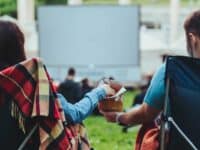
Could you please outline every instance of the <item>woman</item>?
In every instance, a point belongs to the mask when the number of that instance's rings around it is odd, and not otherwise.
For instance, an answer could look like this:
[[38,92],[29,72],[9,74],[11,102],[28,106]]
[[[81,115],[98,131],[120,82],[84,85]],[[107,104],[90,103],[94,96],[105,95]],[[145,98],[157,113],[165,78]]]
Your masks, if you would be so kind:
[[[24,48],[24,36],[16,24],[9,22],[4,21],[0,21],[0,48],[1,52],[0,59],[0,69],[2,70],[10,66],[25,60],[26,58]],[[70,122],[76,123],[80,122],[88,116],[92,111],[95,107],[98,102],[106,97],[106,95],[110,95],[114,94],[114,90],[107,84],[104,84],[89,93],[87,93],[85,97],[79,102],[73,105],[67,102],[64,97],[60,94],[58,94],[65,113],[65,115],[69,123]],[[0,138],[0,147],[7,149],[17,149],[23,140],[24,136],[22,132],[18,127],[18,123],[15,119],[11,117],[11,113],[10,109],[11,105],[11,100],[8,95],[4,94],[0,89],[0,131],[1,129]]]

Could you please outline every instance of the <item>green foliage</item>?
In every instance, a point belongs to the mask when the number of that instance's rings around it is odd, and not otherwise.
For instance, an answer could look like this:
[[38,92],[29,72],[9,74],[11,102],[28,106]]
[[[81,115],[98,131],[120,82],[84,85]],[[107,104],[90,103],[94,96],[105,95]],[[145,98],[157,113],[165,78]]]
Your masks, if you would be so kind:
[[67,0],[37,0],[37,3],[40,4],[67,4]]
[[16,17],[16,8],[17,10],[16,4],[16,0],[0,0],[0,15],[8,14],[9,15]]
[[[145,5],[160,6],[169,6],[170,0],[131,0],[131,4],[141,5]],[[84,0],[84,3],[87,4],[117,4],[118,2],[118,0]],[[181,5],[181,6],[186,7],[190,6],[191,7],[196,7],[200,6],[200,0],[182,0],[180,1]]]
[[[12,15],[10,16],[16,17],[17,4],[17,0],[0,0],[0,15],[5,15],[3,14]],[[132,4],[147,5],[167,5],[169,4],[169,0],[131,0]],[[35,0],[36,6],[48,4],[52,5],[52,4],[56,5],[67,4],[67,0]],[[117,4],[118,0],[83,0],[84,4]],[[183,6],[187,6],[190,5],[195,6],[199,6],[200,4],[200,0],[182,0],[181,2]]]
[[[5,15],[5,14],[15,17],[17,16],[17,0],[0,0],[0,15]],[[38,5],[51,4],[49,5],[54,4],[67,4],[67,0],[35,0],[36,6],[37,7]]]
[[[131,3],[134,4],[147,5],[151,4],[155,5],[160,4],[165,4],[169,3],[169,0],[131,0]],[[118,2],[118,0],[84,0],[85,3],[90,4],[117,4]]]

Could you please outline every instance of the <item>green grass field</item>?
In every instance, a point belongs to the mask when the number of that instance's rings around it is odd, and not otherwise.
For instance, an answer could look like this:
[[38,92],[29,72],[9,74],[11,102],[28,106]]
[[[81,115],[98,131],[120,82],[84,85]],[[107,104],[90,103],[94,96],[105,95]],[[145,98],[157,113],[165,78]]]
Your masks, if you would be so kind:
[[[128,133],[123,133],[122,131],[122,127],[113,123],[108,123],[103,117],[97,116],[92,116],[88,118],[84,121],[84,122],[87,128],[88,133],[91,143],[92,147],[96,150],[132,150],[134,145],[139,126],[134,127],[129,129]],[[124,96],[124,108],[128,108],[131,104],[136,92],[127,92]]]

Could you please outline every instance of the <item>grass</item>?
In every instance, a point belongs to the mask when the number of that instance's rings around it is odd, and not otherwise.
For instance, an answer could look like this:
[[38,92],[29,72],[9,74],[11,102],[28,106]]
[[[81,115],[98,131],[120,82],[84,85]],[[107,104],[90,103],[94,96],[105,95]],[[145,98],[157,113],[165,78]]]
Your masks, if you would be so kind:
[[[87,118],[84,122],[87,128],[88,133],[92,147],[96,150],[132,150],[134,145],[137,133],[139,128],[138,126],[132,128],[127,132],[129,133],[123,133],[122,131],[122,127],[116,124],[106,122],[104,118],[100,116],[92,116],[88,118]],[[124,97],[124,107],[127,108],[130,106],[131,106],[132,100],[136,93],[137,92],[127,92]]]

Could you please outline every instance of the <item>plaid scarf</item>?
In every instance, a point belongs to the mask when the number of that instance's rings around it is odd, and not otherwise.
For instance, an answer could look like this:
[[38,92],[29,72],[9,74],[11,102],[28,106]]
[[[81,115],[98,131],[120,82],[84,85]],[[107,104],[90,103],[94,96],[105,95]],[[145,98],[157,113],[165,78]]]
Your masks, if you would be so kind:
[[11,113],[12,117],[17,118],[20,129],[25,133],[28,132],[25,122],[27,118],[34,120],[39,126],[38,133],[40,141],[39,149],[50,149],[54,148],[59,149],[71,149],[72,142],[73,136],[69,130],[64,126],[66,122],[62,107],[61,106],[54,90],[48,74],[41,60],[36,58],[33,58],[20,63],[14,66],[9,67],[0,72],[0,89],[8,95],[9,95],[12,100]]

